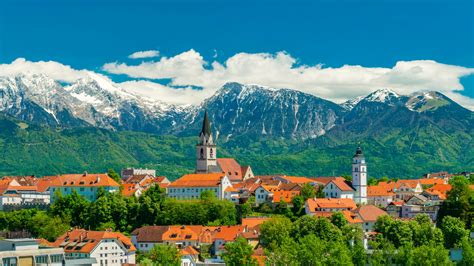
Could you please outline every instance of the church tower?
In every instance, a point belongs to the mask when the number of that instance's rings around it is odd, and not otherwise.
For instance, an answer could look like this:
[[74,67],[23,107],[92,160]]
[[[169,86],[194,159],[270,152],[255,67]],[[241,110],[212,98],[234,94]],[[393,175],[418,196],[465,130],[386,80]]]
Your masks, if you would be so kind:
[[204,115],[203,125],[199,137],[199,142],[196,146],[196,153],[197,157],[196,164],[196,173],[205,173],[220,172],[217,165],[216,146],[214,143],[211,128],[210,122],[208,117],[207,110]]
[[367,166],[366,161],[359,143],[359,145],[353,158],[352,167],[352,184],[355,190],[354,201],[359,204],[367,204]]

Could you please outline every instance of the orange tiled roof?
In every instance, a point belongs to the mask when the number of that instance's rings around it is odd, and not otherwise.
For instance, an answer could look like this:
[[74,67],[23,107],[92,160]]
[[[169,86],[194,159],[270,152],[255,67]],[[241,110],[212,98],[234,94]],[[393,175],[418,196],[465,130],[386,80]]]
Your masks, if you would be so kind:
[[437,184],[425,190],[428,194],[437,195],[438,195],[440,199],[445,200],[447,197],[447,192],[451,190],[451,188],[452,188],[450,184]]
[[300,191],[288,191],[278,190],[280,191],[275,191],[273,195],[273,203],[277,203],[281,201],[282,200],[286,203],[290,203],[294,197],[300,194]]
[[51,178],[50,186],[59,187],[97,187],[102,186],[115,187],[119,187],[120,185],[106,174],[91,174],[86,173],[82,174],[68,174],[56,176],[48,177],[44,178]]
[[423,178],[419,180],[422,185],[430,185],[445,184],[445,180],[441,178]]
[[318,211],[322,209],[339,209],[343,210],[345,209],[349,210],[356,209],[357,206],[356,206],[355,202],[351,199],[343,198],[339,199],[335,198],[318,198],[314,199],[309,199],[305,202],[307,203],[310,210],[312,212]]
[[222,226],[218,228],[214,236],[214,239],[221,239],[225,241],[232,241],[236,239],[239,235],[241,233],[244,231],[245,227],[241,225],[236,225],[232,226]]
[[242,172],[242,168],[240,164],[233,158],[219,158],[218,157],[217,162],[222,171],[228,176],[231,181],[240,181],[243,179]]
[[326,185],[331,181],[339,177],[332,176],[330,177],[318,177],[312,178],[312,180],[325,186]]
[[265,222],[270,220],[272,218],[268,217],[245,217],[247,218],[242,218],[242,226],[249,228],[254,228]]
[[168,187],[216,187],[220,185],[221,183],[221,179],[226,175],[222,173],[208,173],[206,174],[188,174],[183,176],[171,183]]
[[64,248],[65,253],[90,253],[102,240],[109,239],[115,239],[121,242],[126,247],[128,251],[136,251],[135,247],[132,243],[130,239],[121,233],[117,232],[101,231],[89,231],[82,229],[74,229],[74,230],[67,232],[58,238],[52,245],[56,247]]
[[226,192],[235,192],[239,191],[232,186],[230,186],[226,188],[225,191]]
[[[347,180],[346,180],[342,177],[337,177],[328,183],[328,184],[332,182],[334,184],[342,191],[354,191],[354,190]],[[327,184],[326,185],[327,187]]]
[[190,246],[185,246],[187,247],[182,248],[179,253],[183,256],[184,255],[189,255],[194,256],[199,255],[199,252],[197,250]]
[[358,215],[351,211],[345,210],[343,210],[342,213],[348,222],[352,224],[358,223],[362,223],[363,222],[361,218]]
[[123,196],[128,197],[134,195],[134,194],[138,189],[135,184],[126,183],[122,185],[123,187],[122,191],[121,192]]
[[377,185],[373,186],[368,186],[367,189],[367,196],[371,197],[382,196],[391,196],[395,195],[389,186]]
[[307,177],[295,176],[290,176],[282,175],[284,176],[279,176],[282,178],[288,181],[288,182],[300,184],[311,183],[315,182],[314,180]]
[[375,222],[379,216],[387,215],[387,213],[381,209],[373,205],[362,205],[352,212],[359,214],[357,215],[365,222]]

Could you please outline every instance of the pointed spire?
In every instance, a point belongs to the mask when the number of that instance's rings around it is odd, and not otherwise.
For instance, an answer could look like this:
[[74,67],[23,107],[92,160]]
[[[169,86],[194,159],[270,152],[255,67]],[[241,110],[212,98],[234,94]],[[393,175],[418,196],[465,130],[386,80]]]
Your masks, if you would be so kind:
[[361,149],[361,144],[362,143],[358,142],[358,146],[356,150],[356,152],[354,156],[363,156],[362,147]]
[[210,136],[212,134],[211,129],[210,122],[208,116],[207,111],[206,109],[204,116],[203,124],[201,134],[204,134],[206,136]]

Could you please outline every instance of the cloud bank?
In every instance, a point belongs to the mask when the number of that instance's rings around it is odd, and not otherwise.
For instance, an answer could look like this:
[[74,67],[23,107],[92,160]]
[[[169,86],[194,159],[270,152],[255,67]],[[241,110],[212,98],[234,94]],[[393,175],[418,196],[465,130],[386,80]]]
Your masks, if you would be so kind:
[[[443,64],[430,60],[399,61],[392,67],[366,67],[358,65],[346,65],[336,68],[320,65],[300,65],[297,59],[285,52],[279,52],[275,54],[263,53],[238,53],[223,62],[214,61],[208,62],[196,50],[190,50],[171,57],[161,57],[156,61],[146,61],[136,64],[129,64],[118,62],[107,63],[102,66],[102,70],[109,75],[120,74],[129,76],[129,81],[112,84],[135,94],[175,104],[199,104],[227,82],[238,82],[246,84],[257,84],[277,88],[288,88],[297,90],[339,103],[360,96],[381,88],[389,88],[401,94],[409,94],[422,90],[436,90],[446,95],[467,108],[474,110],[474,99],[462,95],[456,92],[464,90],[460,78],[474,73],[474,68]],[[20,58],[9,64],[0,64],[0,76],[11,76],[23,73],[43,73],[59,81],[72,82],[80,78],[88,77],[92,72],[88,70],[77,70],[58,62],[50,61],[33,62]],[[105,75],[98,74],[112,83]]]
[[215,61],[208,63],[197,51],[191,50],[172,57],[162,57],[158,62],[145,62],[135,65],[114,62],[105,64],[101,69],[112,74],[125,74],[132,78],[163,79],[171,79],[169,86],[195,86],[202,87],[204,91],[186,90],[187,98],[183,95],[181,99],[190,102],[196,101],[210,95],[225,83],[231,81],[263,85],[278,88],[291,88],[337,102],[364,95],[381,88],[389,88],[401,94],[408,94],[422,90],[436,90],[454,99],[464,106],[474,110],[474,100],[456,93],[464,89],[460,82],[460,78],[474,73],[474,69],[458,66],[444,64],[429,60],[399,61],[392,68],[372,67],[365,67],[358,65],[346,65],[337,68],[327,67],[320,65],[299,65],[296,59],[287,53],[281,52],[275,54],[261,53],[255,54],[239,53],[229,58],[223,63]]
[[148,50],[146,51],[140,51],[133,53],[128,56],[130,59],[134,59],[149,58],[158,57],[159,55],[159,51],[155,50]]

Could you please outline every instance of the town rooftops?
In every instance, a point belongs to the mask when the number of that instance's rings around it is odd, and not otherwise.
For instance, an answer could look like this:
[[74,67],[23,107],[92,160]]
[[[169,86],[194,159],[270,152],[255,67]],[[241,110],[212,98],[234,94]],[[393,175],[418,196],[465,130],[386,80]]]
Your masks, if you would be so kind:
[[111,239],[119,241],[128,251],[136,251],[135,247],[132,243],[130,239],[121,233],[117,232],[103,231],[89,231],[82,229],[75,229],[65,233],[52,243],[52,246],[64,248],[65,253],[89,253],[94,250],[97,245],[103,240],[109,240]]
[[332,183],[342,191],[354,191],[354,189],[351,185],[349,181],[346,180],[342,177],[338,177],[330,181],[326,184],[326,186]]
[[83,174],[68,174],[56,176],[46,177],[50,182],[50,187],[100,187],[104,186],[111,187],[119,187],[120,185],[106,174],[91,174],[85,173]]
[[169,188],[180,187],[217,187],[221,184],[221,180],[227,175],[223,173],[205,173],[203,174],[188,174],[181,177],[173,182],[168,186]]

